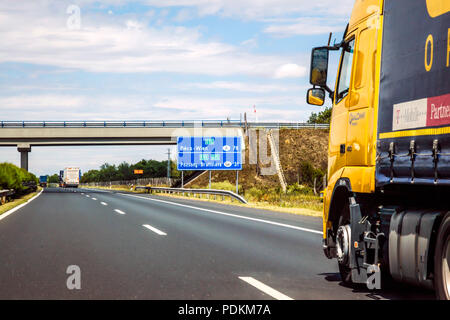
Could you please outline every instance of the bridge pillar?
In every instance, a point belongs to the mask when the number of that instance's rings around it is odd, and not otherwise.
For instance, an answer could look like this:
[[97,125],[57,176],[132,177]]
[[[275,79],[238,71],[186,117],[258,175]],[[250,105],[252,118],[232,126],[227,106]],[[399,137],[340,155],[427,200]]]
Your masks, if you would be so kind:
[[28,153],[31,152],[31,147],[30,145],[22,144],[20,145],[18,145],[18,151],[20,152],[21,162],[21,168],[22,168],[28,171]]

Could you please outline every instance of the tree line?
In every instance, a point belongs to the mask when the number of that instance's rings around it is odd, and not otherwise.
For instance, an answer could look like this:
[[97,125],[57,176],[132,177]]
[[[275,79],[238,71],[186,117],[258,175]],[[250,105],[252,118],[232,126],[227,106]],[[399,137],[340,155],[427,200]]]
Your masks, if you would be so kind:
[[332,109],[331,107],[325,107],[325,109],[324,110],[317,113],[317,114],[314,112],[312,112],[308,120],[307,119],[307,123],[314,124],[330,124],[331,121]]
[[[135,164],[130,164],[126,162],[122,162],[117,166],[106,163],[100,166],[99,170],[90,170],[82,174],[81,183],[96,182],[118,181],[127,180],[132,180],[140,178],[148,178],[167,177],[167,161],[147,160],[143,159]],[[170,178],[181,178],[181,171],[177,170],[175,161],[171,161]],[[143,170],[143,174],[134,174],[134,170]]]

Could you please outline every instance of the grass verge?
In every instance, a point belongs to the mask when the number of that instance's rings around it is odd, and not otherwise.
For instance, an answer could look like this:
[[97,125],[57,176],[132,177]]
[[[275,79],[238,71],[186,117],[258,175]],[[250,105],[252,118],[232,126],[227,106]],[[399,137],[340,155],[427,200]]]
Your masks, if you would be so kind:
[[37,191],[26,195],[22,197],[6,203],[2,205],[0,205],[0,215],[22,204],[26,202],[32,198],[40,192],[42,188],[40,187],[38,187]]
[[[177,198],[184,199],[190,199],[199,201],[203,201],[219,203],[236,206],[259,209],[294,214],[309,216],[322,217],[322,211],[315,210],[307,208],[295,207],[287,207],[279,206],[262,202],[256,202],[250,201],[246,204],[241,203],[236,200],[232,201],[230,199],[220,200],[214,200],[214,196],[210,195],[210,199],[207,198],[207,195],[202,195],[201,198],[190,196],[191,197],[172,194],[157,193],[158,195]],[[221,198],[220,195],[216,197]]]
[[[208,195],[199,195],[202,197],[185,196],[173,194],[157,193],[157,195],[170,197],[174,198],[185,199],[190,199],[199,201],[203,201],[219,203],[249,208],[261,209],[266,210],[294,214],[309,216],[322,217],[322,211],[315,209],[319,206],[316,203],[310,208],[292,206],[292,203],[288,206],[277,205],[269,203],[262,201],[248,201],[248,204],[241,203],[236,200],[232,201],[227,197],[225,200],[221,200],[221,196],[217,196],[216,200],[214,200],[214,196],[210,194],[210,198],[208,200]],[[125,191],[137,193],[147,193],[143,190],[130,190],[130,188],[126,186],[97,187],[83,187],[84,188],[101,189],[119,191]],[[310,206],[309,202],[305,201],[305,206]],[[304,198],[310,198],[309,196]]]
[[134,188],[131,188],[127,186],[119,186],[115,185],[117,186],[106,187],[98,186],[80,186],[81,188],[88,189],[99,189],[108,190],[121,191],[125,191],[137,193],[146,193],[146,191],[144,190],[134,190]]

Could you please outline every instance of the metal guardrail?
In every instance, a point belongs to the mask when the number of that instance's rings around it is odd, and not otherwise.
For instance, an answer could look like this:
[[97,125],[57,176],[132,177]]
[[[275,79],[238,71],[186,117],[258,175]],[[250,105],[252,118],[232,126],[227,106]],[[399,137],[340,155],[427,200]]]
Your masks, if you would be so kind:
[[278,128],[302,129],[302,128],[325,129],[329,128],[329,124],[313,124],[298,122],[247,122],[247,123],[237,120],[169,120],[167,121],[159,120],[141,121],[0,121],[0,128],[123,128],[127,127],[132,128],[161,128],[165,127],[170,128],[192,128],[199,127],[203,128],[232,127],[244,127],[246,124],[248,128],[269,128],[273,129]]
[[7,189],[5,190],[0,190],[0,196],[10,196],[14,195],[15,192],[14,189]]
[[202,189],[180,188],[172,188],[158,187],[140,186],[136,186],[134,190],[144,189],[151,193],[154,191],[157,192],[170,193],[174,193],[181,194],[179,193],[188,194],[201,194],[220,195],[224,197],[228,196],[233,199],[233,198],[247,205],[247,201],[241,196],[231,191],[214,189]]
[[37,189],[37,183],[33,181],[26,181],[28,182],[23,182],[22,185],[23,186],[28,189],[32,191],[33,192],[35,192]]
[[5,203],[7,198],[13,196],[15,194],[15,190],[13,189],[8,189],[6,190],[0,190],[0,205]]
[[116,186],[121,186],[125,185],[130,186],[140,185],[165,186],[171,186],[181,180],[179,179],[163,177],[158,177],[156,178],[143,178],[128,180],[113,181],[95,182],[89,182],[80,184],[83,186],[97,187],[99,186],[103,187]]

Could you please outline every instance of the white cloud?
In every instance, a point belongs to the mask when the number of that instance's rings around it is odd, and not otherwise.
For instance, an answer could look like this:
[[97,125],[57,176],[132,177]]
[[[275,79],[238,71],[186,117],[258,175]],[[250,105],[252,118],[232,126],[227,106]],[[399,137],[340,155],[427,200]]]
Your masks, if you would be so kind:
[[345,20],[337,19],[331,20],[324,18],[299,18],[292,21],[292,19],[286,20],[291,23],[287,23],[282,20],[277,23],[271,24],[264,29],[264,32],[270,34],[281,37],[286,37],[298,35],[311,35],[326,34],[330,32],[336,32],[340,31],[343,32],[345,28]]
[[[173,95],[160,97],[125,95],[108,96],[98,95],[68,95],[47,94],[8,96],[0,97],[2,120],[24,120],[45,121],[57,120],[61,121],[80,120],[125,120],[129,119],[154,120],[224,119],[228,117],[236,119],[245,112],[251,114],[253,105],[258,105],[258,119],[264,121],[290,121],[294,119],[301,120],[306,107],[302,95],[303,91],[288,93],[266,96],[257,91],[253,96],[239,97],[216,97],[210,98],[202,96],[182,95]],[[239,89],[240,84],[220,84],[216,86],[226,86]]]
[[190,10],[185,8],[180,10],[179,10],[175,17],[173,19],[174,22],[180,23],[193,19],[195,16],[191,9]]
[[275,92],[287,92],[289,91],[298,93],[307,88],[301,87],[303,86],[298,86],[282,84],[264,84],[245,82],[216,81],[212,82],[206,83],[191,83],[184,86],[187,88],[216,89],[219,90],[229,90],[243,92],[258,93],[263,94]]
[[175,109],[179,110],[178,115],[190,119],[195,119],[195,117],[202,119],[223,119],[230,116],[234,119],[239,118],[239,115],[245,112],[249,115],[253,113],[253,105],[257,106],[259,121],[289,121],[302,121],[306,120],[305,109],[301,109],[304,104],[304,100],[295,95],[281,95],[265,97],[258,94],[252,97],[238,98],[210,98],[183,96],[164,98],[153,105],[160,108]]
[[163,1],[157,0],[142,0],[142,2],[151,5],[161,7],[196,7],[200,15],[220,15],[230,17],[235,17],[250,20],[258,20],[270,17],[276,17],[288,15],[309,14],[325,14],[329,15],[331,19],[338,16],[344,16],[348,17],[353,5],[354,0],[317,0],[313,1],[309,0],[167,0]]
[[304,67],[300,66],[296,64],[284,64],[277,69],[275,73],[275,78],[281,79],[282,78],[292,78],[305,76],[308,70]]
[[148,73],[163,72],[210,75],[217,76],[242,75],[273,77],[277,69],[282,65],[292,63],[292,58],[270,55],[260,55],[248,53],[235,46],[215,41],[202,41],[200,32],[194,28],[167,26],[159,28],[151,27],[137,18],[126,16],[89,14],[82,10],[81,30],[69,30],[66,26],[67,16],[61,5],[46,6],[45,1],[15,3],[10,7],[0,5],[0,37],[2,41],[2,47],[0,51],[0,62],[19,62],[54,66],[62,68],[79,69],[91,72],[137,73],[142,72]]

